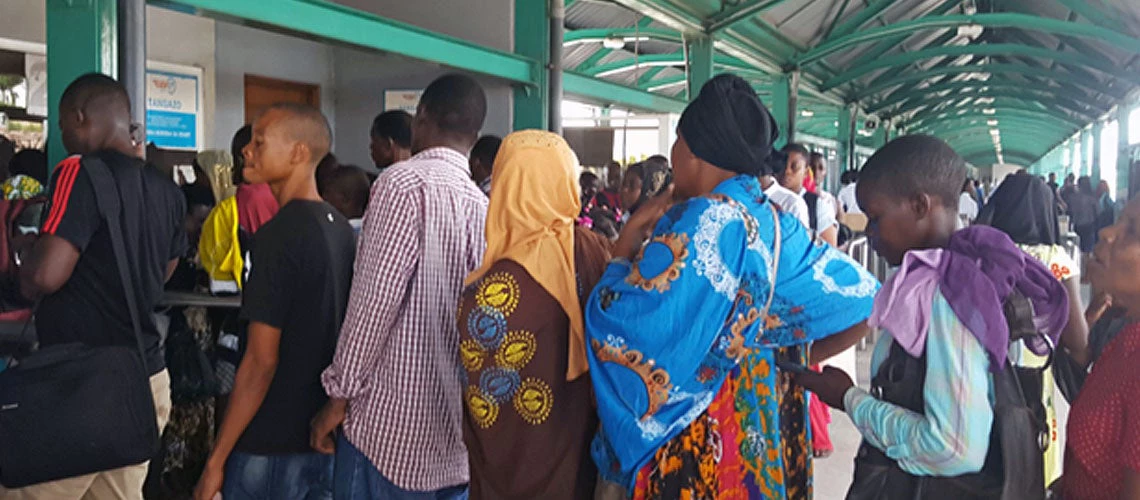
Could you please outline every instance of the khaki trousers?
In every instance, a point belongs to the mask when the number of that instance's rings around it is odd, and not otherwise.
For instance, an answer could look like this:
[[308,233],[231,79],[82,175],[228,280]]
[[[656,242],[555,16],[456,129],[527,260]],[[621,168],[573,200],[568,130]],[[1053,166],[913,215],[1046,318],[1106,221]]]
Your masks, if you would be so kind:
[[[6,489],[0,485],[0,499],[9,500],[143,500],[142,489],[147,474],[149,461],[122,468],[48,482],[17,489]],[[158,426],[160,433],[167,423],[170,415],[171,407],[170,378],[167,371],[163,370],[149,379],[155,406]]]

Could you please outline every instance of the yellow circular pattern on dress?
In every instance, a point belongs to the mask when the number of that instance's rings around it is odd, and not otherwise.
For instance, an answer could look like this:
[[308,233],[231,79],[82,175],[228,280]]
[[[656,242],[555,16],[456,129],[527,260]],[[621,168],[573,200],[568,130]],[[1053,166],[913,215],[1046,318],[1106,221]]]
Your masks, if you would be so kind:
[[472,385],[467,388],[466,401],[469,413],[474,421],[482,428],[488,428],[494,424],[499,414],[499,406],[493,399],[485,395],[477,386]]
[[519,285],[512,275],[500,272],[485,277],[480,283],[476,292],[476,301],[478,305],[494,308],[505,316],[509,316],[515,309],[519,302]]
[[534,336],[530,332],[524,331],[514,331],[508,333],[500,345],[495,355],[495,360],[499,367],[511,370],[519,371],[523,369],[533,357],[537,348],[536,342]]
[[514,408],[526,422],[532,425],[538,425],[544,422],[550,414],[553,404],[553,395],[551,390],[543,380],[533,378],[526,378],[516,392],[513,401]]
[[459,350],[462,364],[468,371],[473,372],[482,368],[486,354],[482,347],[477,342],[472,339],[467,339],[460,342]]

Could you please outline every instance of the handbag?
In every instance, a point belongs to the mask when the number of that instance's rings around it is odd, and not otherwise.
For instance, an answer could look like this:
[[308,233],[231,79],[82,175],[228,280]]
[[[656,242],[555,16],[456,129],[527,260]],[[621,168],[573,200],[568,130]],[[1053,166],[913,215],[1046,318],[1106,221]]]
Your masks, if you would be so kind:
[[213,364],[196,339],[194,333],[184,322],[177,319],[171,322],[175,325],[166,341],[166,365],[171,378],[171,399],[178,404],[186,404],[209,400],[217,396],[220,388]]
[[108,165],[89,155],[83,163],[92,181],[100,214],[107,225],[134,332],[136,346],[91,346],[75,343],[49,346],[22,358],[19,364],[0,373],[0,484],[13,488],[119,468],[144,462],[156,455],[160,442],[155,409],[146,366],[139,311],[136,303],[120,219],[121,205],[117,188]]

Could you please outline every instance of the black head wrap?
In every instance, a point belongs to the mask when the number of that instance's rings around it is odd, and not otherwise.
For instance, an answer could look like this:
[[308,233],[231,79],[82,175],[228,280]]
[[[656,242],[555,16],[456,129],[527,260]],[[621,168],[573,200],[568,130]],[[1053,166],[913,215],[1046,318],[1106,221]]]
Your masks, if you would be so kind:
[[989,225],[1006,233],[1015,243],[1027,245],[1055,245],[1060,244],[1058,219],[1056,211],[1056,204],[1052,190],[1043,180],[1033,176],[1022,174],[1007,176],[980,212],[976,222],[980,224]]
[[680,118],[678,130],[695,156],[725,170],[757,176],[773,174],[775,167],[783,168],[786,159],[772,148],[779,134],[777,123],[751,87],[743,78],[729,74],[722,74],[713,78],[703,86],[698,96],[687,107]]

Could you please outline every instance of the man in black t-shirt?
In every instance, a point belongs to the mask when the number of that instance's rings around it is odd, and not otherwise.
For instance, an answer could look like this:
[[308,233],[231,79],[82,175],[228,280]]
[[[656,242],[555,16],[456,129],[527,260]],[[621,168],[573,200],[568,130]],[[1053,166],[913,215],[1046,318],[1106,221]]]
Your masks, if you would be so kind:
[[[135,156],[137,144],[131,139],[130,104],[126,91],[117,81],[99,73],[80,76],[64,91],[59,104],[59,118],[64,146],[71,155],[56,168],[50,184],[50,210],[33,247],[17,252],[22,294],[41,301],[35,320],[40,346],[76,342],[92,345],[137,345],[109,232],[96,206],[94,186],[87,167],[95,161],[103,161],[111,172],[121,202],[121,221],[136,301],[139,308],[145,355],[160,433],[170,412],[169,376],[166,371],[162,343],[150,311],[161,297],[163,286],[187,246],[183,223],[186,204],[175,183]],[[0,498],[42,498],[59,499],[140,497],[148,465],[144,463],[9,491],[0,486]]]
[[328,399],[319,379],[323,369],[331,363],[348,300],[354,262],[355,236],[347,220],[319,196],[314,176],[317,164],[330,150],[331,134],[325,117],[317,110],[304,105],[280,104],[269,107],[253,125],[253,141],[244,149],[246,163],[243,174],[250,183],[267,182],[282,208],[254,237],[251,274],[244,287],[242,317],[249,321],[247,340],[218,439],[194,494],[196,499],[210,500],[220,491],[224,498],[317,498],[331,496],[333,457],[315,452],[309,445],[309,423]]

